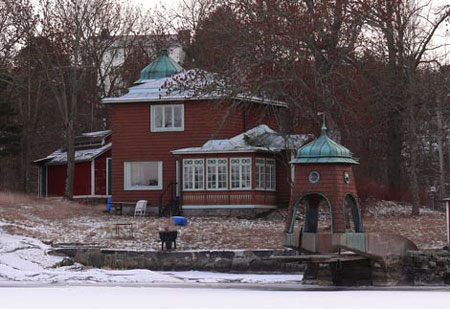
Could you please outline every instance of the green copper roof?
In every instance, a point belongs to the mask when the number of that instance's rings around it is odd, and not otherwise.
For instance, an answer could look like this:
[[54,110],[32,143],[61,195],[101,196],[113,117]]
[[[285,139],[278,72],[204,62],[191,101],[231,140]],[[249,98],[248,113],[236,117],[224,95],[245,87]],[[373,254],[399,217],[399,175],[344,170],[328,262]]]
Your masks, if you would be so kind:
[[141,83],[147,80],[155,79],[159,79],[172,76],[184,70],[176,61],[169,57],[167,49],[162,49],[157,58],[142,70],[140,75],[140,79],[134,83]]
[[293,163],[336,163],[359,164],[357,159],[353,158],[352,154],[349,149],[337,143],[328,137],[326,133],[327,129],[324,122],[322,128],[322,132],[320,137],[313,141],[303,146],[298,149],[296,158],[290,162]]

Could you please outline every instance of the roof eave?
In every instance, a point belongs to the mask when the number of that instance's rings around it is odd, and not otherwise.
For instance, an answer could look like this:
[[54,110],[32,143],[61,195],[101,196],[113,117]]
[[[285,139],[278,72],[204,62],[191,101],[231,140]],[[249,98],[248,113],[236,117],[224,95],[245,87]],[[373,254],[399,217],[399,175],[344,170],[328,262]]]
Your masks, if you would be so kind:
[[280,150],[274,150],[266,149],[268,150],[258,149],[244,149],[240,150],[204,150],[194,151],[196,150],[191,151],[187,151],[177,150],[171,151],[172,154],[176,155],[180,155],[189,154],[187,155],[196,154],[216,154],[237,153],[256,153],[260,152],[271,153],[277,153],[282,151]]
[[[216,96],[204,96],[200,97],[172,97],[150,98],[106,98],[102,99],[101,103],[104,104],[130,103],[160,102],[183,101],[192,101],[209,100],[213,100],[226,99],[226,97]],[[234,97],[229,98],[231,99],[240,100],[269,105],[284,107],[288,107],[288,104],[284,102],[273,100],[266,100],[258,98],[250,98]]]

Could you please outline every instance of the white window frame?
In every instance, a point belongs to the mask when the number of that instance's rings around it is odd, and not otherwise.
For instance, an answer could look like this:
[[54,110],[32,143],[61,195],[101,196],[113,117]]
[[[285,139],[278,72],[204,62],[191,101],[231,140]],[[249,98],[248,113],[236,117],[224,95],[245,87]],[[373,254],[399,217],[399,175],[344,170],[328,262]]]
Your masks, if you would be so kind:
[[265,159],[263,158],[255,158],[255,189],[260,190],[265,190],[266,183],[265,178],[266,174],[265,169]]
[[[205,189],[205,170],[204,159],[202,158],[192,158],[188,159],[183,159],[183,191],[204,191]],[[195,167],[201,167],[201,172],[202,178],[201,187],[195,188],[194,188],[196,171]],[[192,181],[192,185],[193,184],[192,188],[187,187],[188,182],[186,180],[186,175],[188,175],[187,168],[193,168],[192,177],[193,178],[188,181]],[[194,161],[192,165],[187,166],[185,163],[189,161]]]
[[[230,190],[252,190],[252,161],[251,157],[233,157],[235,158],[230,158],[229,169],[230,170],[229,183]],[[234,189],[232,185],[233,179],[233,166],[238,166],[239,168],[239,187],[235,188]],[[249,166],[249,186],[244,188],[243,183],[243,179],[242,175],[243,166]],[[243,159],[244,160],[249,160],[249,163],[242,164]],[[234,164],[233,160],[239,160],[239,162]]]
[[[228,159],[226,158],[206,158],[206,190],[211,191],[221,191],[228,190]],[[215,181],[216,185],[216,188],[209,188],[210,183],[209,178],[209,167],[214,165],[215,169],[215,173],[216,177]],[[225,166],[225,187],[223,188],[218,188],[219,180],[219,167],[222,167]],[[220,163],[218,162],[224,159],[225,163],[226,164]],[[216,161],[214,163],[210,162],[212,161]]]
[[[143,190],[162,190],[163,182],[163,162],[161,161],[125,161],[124,164],[124,191]],[[156,162],[158,165],[158,185],[154,186],[132,186],[131,183],[131,164],[134,163],[147,163],[149,162]]]
[[[259,158],[255,158],[255,169],[256,167],[255,176],[256,182],[255,189],[259,190],[272,191],[276,191],[276,159]],[[269,187],[269,176],[273,182],[273,186]],[[272,174],[273,171],[273,176]]]
[[[276,160],[274,159],[267,159],[266,157],[265,162],[265,167],[266,171],[265,178],[265,182],[266,190],[269,191],[276,191]],[[273,185],[270,187],[269,188],[268,183],[269,179],[273,180]],[[268,173],[271,169],[273,173],[273,175],[271,172],[270,176],[272,177],[268,177],[269,173]]]
[[[163,132],[180,131],[184,131],[184,104],[154,104],[156,105],[151,105],[151,132]],[[164,127],[165,119],[165,108],[169,108],[168,107],[172,108],[172,127]],[[175,109],[175,107],[181,107],[181,126],[179,127],[174,127]],[[156,111],[158,107],[161,108],[162,112],[162,119],[163,127],[159,128],[160,127],[156,127]]]

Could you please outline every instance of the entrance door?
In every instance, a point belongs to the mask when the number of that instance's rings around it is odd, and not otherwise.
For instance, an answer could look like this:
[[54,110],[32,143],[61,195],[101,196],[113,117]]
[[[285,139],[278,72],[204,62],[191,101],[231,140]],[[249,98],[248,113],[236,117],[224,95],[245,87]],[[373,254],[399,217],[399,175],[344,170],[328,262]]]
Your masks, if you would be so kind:
[[107,170],[106,168],[107,174],[107,195],[110,196],[112,195],[112,160],[111,158],[107,158],[106,162],[107,164]]

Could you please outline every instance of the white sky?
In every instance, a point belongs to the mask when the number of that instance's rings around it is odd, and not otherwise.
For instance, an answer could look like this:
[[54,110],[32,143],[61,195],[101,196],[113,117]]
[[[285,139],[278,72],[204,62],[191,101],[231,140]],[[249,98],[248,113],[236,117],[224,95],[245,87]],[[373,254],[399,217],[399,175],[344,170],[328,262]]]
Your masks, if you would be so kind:
[[157,5],[162,4],[166,7],[168,8],[175,9],[180,1],[182,0],[132,0],[133,2],[142,4],[145,8],[153,8]]

